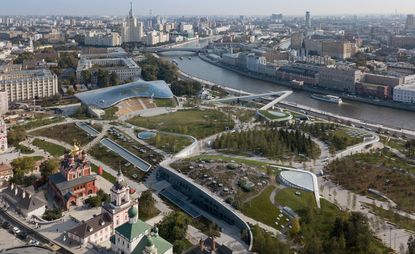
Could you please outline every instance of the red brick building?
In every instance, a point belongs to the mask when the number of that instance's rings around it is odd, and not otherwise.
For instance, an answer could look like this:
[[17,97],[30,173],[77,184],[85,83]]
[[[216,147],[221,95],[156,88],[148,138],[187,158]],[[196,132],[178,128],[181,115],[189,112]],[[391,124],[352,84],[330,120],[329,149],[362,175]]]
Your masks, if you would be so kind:
[[82,205],[80,198],[91,195],[95,195],[98,189],[95,184],[96,178],[95,174],[91,176],[91,168],[85,152],[75,145],[74,145],[73,149],[69,152],[65,154],[63,159],[60,163],[60,172],[49,176],[48,186],[49,190],[57,203],[64,209],[67,210],[72,206],[77,206]]

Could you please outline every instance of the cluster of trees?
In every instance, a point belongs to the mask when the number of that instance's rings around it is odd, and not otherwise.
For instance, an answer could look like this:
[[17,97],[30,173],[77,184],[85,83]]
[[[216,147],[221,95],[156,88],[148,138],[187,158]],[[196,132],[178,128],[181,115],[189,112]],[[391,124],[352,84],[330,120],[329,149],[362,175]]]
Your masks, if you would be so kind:
[[15,147],[21,142],[25,140],[27,137],[26,131],[24,127],[16,127],[9,129],[9,130],[7,134],[8,144]]
[[24,52],[20,54],[19,54],[15,60],[12,62],[15,64],[21,64],[25,61],[29,60],[33,60],[35,59],[35,55],[33,53],[29,52]]
[[174,253],[182,253],[185,251],[187,244],[185,239],[188,226],[190,222],[189,218],[181,212],[173,212],[164,218],[158,225],[159,231],[159,235],[171,243],[173,243],[173,249]]
[[159,59],[151,55],[147,55],[145,60],[141,62],[142,74],[143,78],[148,81],[159,80],[164,80],[168,83],[172,83],[178,80],[178,70],[177,66],[171,63],[161,59]]
[[408,247],[407,254],[415,254],[415,236],[410,236],[408,240],[407,247]]
[[110,195],[106,193],[101,189],[97,192],[96,196],[92,196],[85,200],[85,203],[90,205],[92,207],[98,207],[102,205],[102,203],[108,203],[112,200],[111,199]]
[[19,157],[11,162],[11,164],[13,172],[13,177],[10,181],[15,184],[19,185],[28,186],[32,185],[37,179],[35,175],[26,176],[25,174],[29,173],[35,170],[36,166],[34,158],[30,157]]
[[344,215],[337,215],[333,223],[327,224],[327,228],[323,231],[319,228],[313,227],[314,223],[310,223],[306,228],[305,237],[304,235],[305,244],[302,253],[307,254],[317,254],[321,253],[334,254],[361,253],[362,254],[379,254],[384,252],[376,243],[376,240],[372,234],[369,225],[367,217],[360,213],[356,212],[352,212]]
[[56,219],[62,218],[62,210],[57,208],[58,209],[46,210],[42,217],[44,220],[51,221],[58,220]]
[[155,206],[155,201],[150,190],[145,190],[141,195],[139,199],[139,213],[141,218],[150,218],[157,214],[159,212],[157,208]]
[[312,141],[310,137],[306,137],[305,134],[297,130],[293,131],[282,129],[276,129],[267,127],[269,128],[258,129],[241,132],[227,133],[220,136],[213,142],[213,148],[218,149],[226,149],[232,152],[253,153],[257,155],[261,155],[273,158],[281,158],[289,153],[298,154],[303,154],[311,158],[315,158],[318,154],[319,149],[316,144]]
[[42,162],[39,167],[40,172],[42,177],[45,179],[46,179],[51,175],[57,172],[58,172],[59,167],[59,163],[58,159],[54,158],[52,158]]
[[413,140],[409,140],[405,143],[405,147],[407,150],[407,155],[410,157],[414,157],[415,155],[415,139],[411,139]]
[[171,89],[173,93],[177,96],[195,96],[199,93],[202,88],[202,86],[199,82],[195,81],[183,80],[178,80],[171,83]]
[[61,53],[59,58],[58,61],[58,67],[61,69],[71,68],[75,69],[77,68],[78,60],[76,53]]
[[98,68],[97,70],[93,72],[90,70],[83,70],[81,73],[81,80],[84,84],[88,84],[92,83],[93,78],[96,78],[97,85],[102,88],[103,87],[116,86],[121,84],[121,80],[116,72],[109,72],[109,71]]
[[254,242],[253,243],[253,251],[254,251],[260,254],[287,254],[291,253],[289,245],[281,241],[268,233],[267,233],[257,225],[256,225],[251,228]]
[[[35,158],[31,157],[21,157],[12,161],[11,164],[13,172],[13,177],[10,181],[18,185],[28,186],[32,185],[37,182],[37,177],[33,175],[26,175],[36,169],[36,162]],[[48,176],[58,171],[59,166],[59,162],[56,158],[52,158],[42,162],[39,167],[39,169],[44,183],[46,181]]]
[[335,124],[331,123],[316,123],[314,124],[307,124],[293,125],[290,127],[300,129],[305,132],[310,134],[312,136],[318,138],[328,144],[329,144],[330,152],[334,153],[335,151],[344,150],[350,145],[351,141],[349,137],[335,135],[335,130],[339,127]]

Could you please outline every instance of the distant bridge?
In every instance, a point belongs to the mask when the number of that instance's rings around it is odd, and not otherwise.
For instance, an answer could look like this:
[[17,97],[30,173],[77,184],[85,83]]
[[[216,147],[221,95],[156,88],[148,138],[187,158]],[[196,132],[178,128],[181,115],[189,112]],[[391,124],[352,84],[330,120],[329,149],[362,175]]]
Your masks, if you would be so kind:
[[149,48],[145,51],[153,53],[173,52],[189,52],[198,53],[202,51],[204,49],[200,48],[183,48],[179,47],[175,48],[173,47],[169,47],[171,48]]

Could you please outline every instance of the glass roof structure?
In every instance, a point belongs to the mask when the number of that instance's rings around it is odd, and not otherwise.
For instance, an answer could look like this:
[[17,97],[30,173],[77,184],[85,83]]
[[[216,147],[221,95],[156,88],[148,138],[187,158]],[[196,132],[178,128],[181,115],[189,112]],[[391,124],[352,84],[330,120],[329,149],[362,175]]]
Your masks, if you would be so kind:
[[173,94],[168,85],[165,81],[144,81],[140,80],[136,81],[122,85],[99,89],[89,91],[85,92],[79,93],[75,95],[80,101],[88,106],[94,106],[101,109],[105,109],[115,105],[124,100],[139,97],[165,99],[173,98]]

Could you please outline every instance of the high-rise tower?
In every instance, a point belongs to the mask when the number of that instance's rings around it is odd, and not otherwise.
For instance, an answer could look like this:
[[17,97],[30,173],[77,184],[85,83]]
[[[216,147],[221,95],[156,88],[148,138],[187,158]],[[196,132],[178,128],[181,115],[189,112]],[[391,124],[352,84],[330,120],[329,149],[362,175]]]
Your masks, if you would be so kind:
[[143,25],[140,21],[139,23],[135,17],[134,17],[132,1],[130,4],[130,9],[129,14],[124,23],[123,22],[122,33],[122,41],[125,42],[140,42],[143,36]]
[[306,28],[311,28],[311,15],[309,11],[306,12],[305,20],[305,24]]

